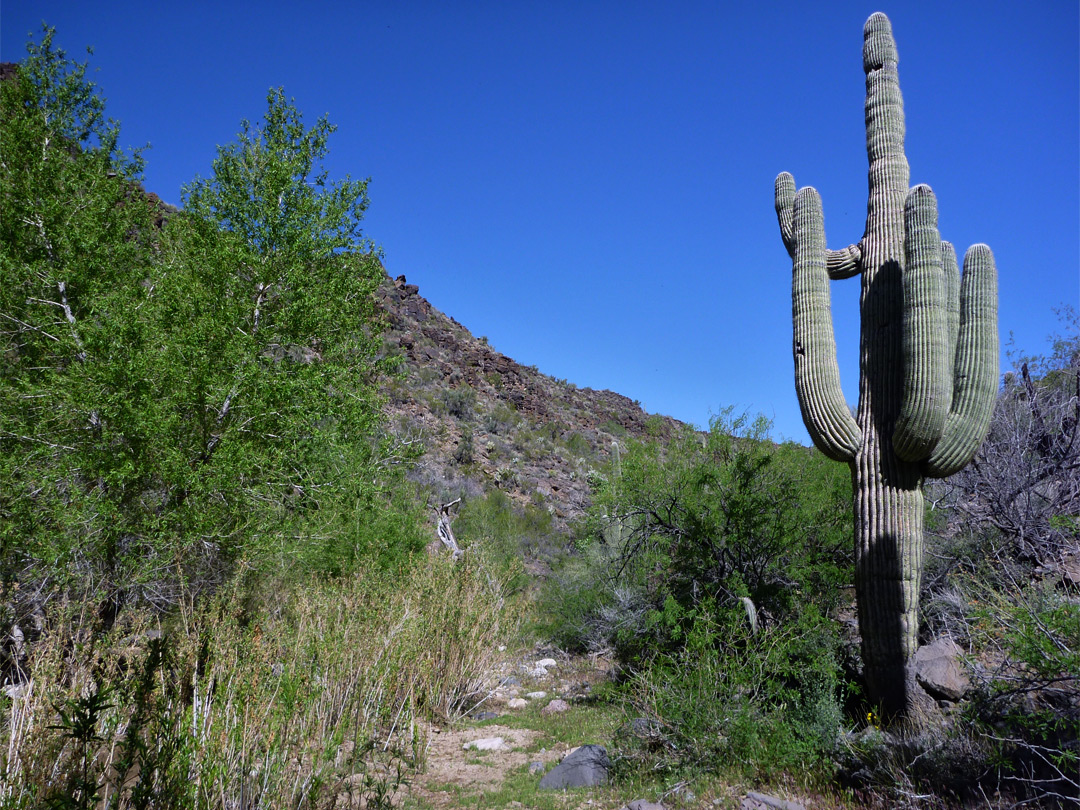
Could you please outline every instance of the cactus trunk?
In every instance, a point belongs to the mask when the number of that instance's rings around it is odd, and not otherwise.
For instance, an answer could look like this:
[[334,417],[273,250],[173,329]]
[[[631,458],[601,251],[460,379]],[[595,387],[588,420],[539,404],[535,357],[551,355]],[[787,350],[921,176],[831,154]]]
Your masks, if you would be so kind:
[[[782,238],[793,260],[793,310],[796,389],[805,422],[815,445],[831,458],[851,465],[854,487],[856,590],[868,696],[887,720],[912,719],[916,707],[928,700],[915,683],[911,663],[918,644],[918,607],[923,551],[923,479],[950,475],[970,461],[987,430],[997,387],[996,273],[989,247],[976,244],[966,254],[962,284],[952,247],[938,236],[936,199],[927,185],[909,189],[909,168],[903,151],[905,128],[896,49],[888,19],[881,13],[871,16],[864,29],[865,106],[869,176],[868,214],[863,239],[841,250],[827,250],[820,199],[813,187],[798,190],[790,174],[776,178],[776,207]],[[829,301],[828,280],[861,276],[860,386],[857,415],[850,416],[840,387]]]

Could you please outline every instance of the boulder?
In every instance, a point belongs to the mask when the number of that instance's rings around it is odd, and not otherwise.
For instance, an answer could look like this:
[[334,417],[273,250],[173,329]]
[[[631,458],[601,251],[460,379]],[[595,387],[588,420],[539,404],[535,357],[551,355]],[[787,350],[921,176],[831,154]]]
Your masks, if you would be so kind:
[[970,688],[970,684],[959,663],[962,651],[951,638],[942,637],[930,644],[920,647],[915,654],[914,661],[916,679],[921,686],[935,698],[955,701],[963,697]]
[[566,701],[561,699],[554,699],[547,704],[541,711],[541,715],[549,715],[568,711],[570,707]]
[[540,780],[539,789],[563,789],[601,785],[606,783],[610,762],[602,745],[583,745],[573,751],[563,759],[561,763],[551,770]]

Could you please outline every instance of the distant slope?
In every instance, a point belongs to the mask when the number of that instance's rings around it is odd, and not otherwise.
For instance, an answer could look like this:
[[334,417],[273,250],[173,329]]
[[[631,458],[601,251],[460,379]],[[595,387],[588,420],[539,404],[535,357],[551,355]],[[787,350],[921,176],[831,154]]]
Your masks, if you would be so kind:
[[588,475],[608,463],[613,442],[650,436],[667,437],[682,424],[668,417],[648,415],[631,399],[611,391],[582,388],[521,365],[492,348],[451,317],[435,309],[403,275],[393,281],[388,278],[377,294],[387,319],[383,350],[403,358],[404,376],[385,384],[391,428],[398,436],[422,440],[428,450],[412,476],[445,502],[461,495],[471,498],[498,486],[518,503],[541,504],[551,512],[556,528],[565,532],[571,521],[581,516],[589,501]]

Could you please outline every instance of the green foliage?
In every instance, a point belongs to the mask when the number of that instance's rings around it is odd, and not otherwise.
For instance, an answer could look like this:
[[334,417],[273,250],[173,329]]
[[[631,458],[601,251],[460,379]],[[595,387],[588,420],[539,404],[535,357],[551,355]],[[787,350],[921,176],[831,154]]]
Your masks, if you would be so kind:
[[281,285],[291,271],[299,272],[341,250],[370,252],[371,244],[362,238],[360,223],[368,204],[367,181],[346,180],[331,184],[322,163],[328,153],[327,139],[336,129],[324,115],[310,130],[303,126],[302,117],[292,100],[285,100],[283,88],[268,90],[267,113],[261,126],[243,120],[237,143],[219,147],[212,179],[198,178],[184,188],[186,210],[237,235],[260,262],[273,266],[260,280]]
[[447,413],[459,420],[466,421],[471,420],[476,400],[476,392],[465,383],[455,388],[446,388],[441,390],[438,395],[436,413]]
[[621,754],[639,766],[647,765],[650,770],[677,774],[705,770],[750,779],[772,779],[784,773],[796,773],[807,783],[828,775],[832,767],[828,757],[836,745],[841,719],[839,700],[841,689],[835,661],[838,642],[834,627],[810,608],[798,620],[753,631],[741,608],[704,604],[678,626],[685,629],[682,648],[656,657],[648,668],[635,671],[623,689],[636,715],[647,721],[621,740]]
[[73,742],[77,750],[77,762],[63,791],[55,794],[47,803],[54,808],[70,808],[85,810],[96,805],[98,798],[98,780],[93,765],[96,746],[105,740],[97,731],[102,717],[112,706],[106,689],[94,689],[84,696],[69,699],[54,707],[59,717],[59,723],[49,728],[60,730],[65,738]]
[[587,439],[579,433],[575,431],[566,438],[565,443],[568,450],[574,455],[580,458],[588,457],[592,455],[592,449]]
[[649,721],[646,732],[630,736],[623,757],[654,772],[721,769],[756,779],[789,770],[822,775],[838,734],[844,685],[840,679],[838,630],[825,616],[839,603],[841,586],[850,583],[850,478],[816,451],[790,444],[777,446],[768,440],[768,423],[724,413],[705,435],[686,429],[669,444],[629,442],[606,475],[595,478],[599,490],[577,554],[562,565],[545,591],[543,612],[551,618],[548,631],[569,648],[612,648],[630,674],[618,692],[631,711]]
[[473,708],[484,696],[483,686],[498,646],[515,637],[519,609],[478,548],[461,561],[427,557],[402,572],[373,569],[331,580],[318,576],[249,600],[240,588],[227,587],[162,623],[141,610],[127,610],[110,631],[90,637],[83,616],[55,616],[56,630],[31,650],[34,685],[16,701],[0,703],[5,744],[0,750],[0,808],[37,808],[53,798],[56,807],[145,808],[321,808],[340,806],[340,795],[384,807],[405,782],[404,769],[423,765],[428,722],[448,723]]
[[967,709],[973,735],[987,745],[989,758],[1006,780],[1021,783],[1036,796],[1075,792],[1080,786],[1080,751],[1077,747],[1077,730],[1080,726],[1080,604],[1077,593],[1064,593],[1046,584],[999,591],[973,581],[967,589],[975,598],[973,640],[979,647],[996,650],[996,669],[982,677],[980,687]]
[[483,497],[470,499],[464,503],[454,525],[455,533],[464,548],[480,547],[493,566],[505,575],[512,590],[517,591],[525,589],[530,581],[522,566],[522,560],[550,557],[556,536],[551,517],[547,510],[532,504],[516,506],[503,491],[494,488]]
[[130,378],[130,387],[146,386],[147,380],[126,373],[133,334],[126,321],[145,297],[144,281],[150,256],[150,211],[136,194],[133,179],[138,163],[118,153],[116,125],[103,119],[104,102],[85,77],[85,65],[74,63],[53,44],[53,30],[46,29],[40,45],[31,44],[15,78],[0,85],[0,196],[5,214],[0,220],[0,430],[0,490],[3,494],[0,534],[5,578],[33,563],[68,573],[86,569],[88,559],[115,558],[129,533],[122,516],[138,497],[123,486],[135,466],[110,417],[126,407],[124,392],[111,388],[115,379]]
[[139,162],[118,152],[116,125],[103,119],[104,101],[47,30],[40,45],[32,44],[16,79],[0,86],[0,195],[5,213],[0,223],[0,491],[0,554],[4,578],[52,582],[93,592],[109,615],[131,599],[145,598],[162,607],[174,603],[182,590],[216,586],[241,557],[258,566],[274,555],[285,568],[301,562],[337,572],[355,563],[357,547],[384,548],[370,529],[340,531],[343,526],[393,523],[390,557],[422,545],[403,514],[387,521],[387,478],[379,473],[378,333],[373,292],[384,274],[378,256],[360,234],[360,218],[367,204],[366,183],[329,184],[320,165],[332,127],[322,118],[311,131],[279,91],[270,91],[265,125],[244,125],[237,144],[220,148],[212,178],[187,187],[188,211],[169,215],[163,225],[133,180]]
[[474,459],[474,446],[473,433],[471,429],[467,427],[463,430],[461,439],[454,452],[453,457],[455,462],[462,465],[466,465],[472,463]]
[[[838,587],[850,578],[848,563],[850,483],[848,477],[831,468],[820,455],[794,445],[774,446],[767,438],[767,423],[728,416],[714,420],[708,435],[687,430],[669,445],[630,443],[621,460],[621,474],[612,475],[599,492],[589,525],[594,544],[608,545],[601,554],[609,560],[596,573],[596,584],[616,599],[637,601],[641,620],[618,622],[612,639],[623,658],[632,662],[681,645],[679,621],[656,619],[670,601],[687,617],[705,600],[734,605],[743,597],[751,599],[759,614],[771,621],[784,621],[805,602],[827,610],[839,599]],[[618,548],[604,543],[613,522],[622,526]]]

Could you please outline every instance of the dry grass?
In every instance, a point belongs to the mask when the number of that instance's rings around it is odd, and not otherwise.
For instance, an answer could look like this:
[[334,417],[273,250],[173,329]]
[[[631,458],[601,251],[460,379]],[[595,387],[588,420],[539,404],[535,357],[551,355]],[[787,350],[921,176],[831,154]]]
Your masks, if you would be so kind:
[[[362,791],[369,799],[401,782],[392,765],[419,766],[426,747],[420,719],[449,719],[472,706],[493,653],[517,631],[518,609],[506,601],[501,586],[475,558],[455,565],[444,559],[426,558],[406,577],[364,575],[297,588],[244,610],[238,593],[220,594],[213,602],[182,611],[164,624],[160,641],[147,616],[128,616],[123,627],[98,637],[87,631],[86,616],[74,609],[53,617],[50,633],[33,647],[31,676],[18,699],[0,698],[0,725],[7,741],[0,753],[0,808],[31,807],[58,796],[62,806],[95,806],[88,799],[94,788],[80,788],[77,781],[85,749],[102,806],[227,808],[322,807],[350,806]],[[80,736],[60,715],[89,705],[89,696],[103,689],[110,699]]]

